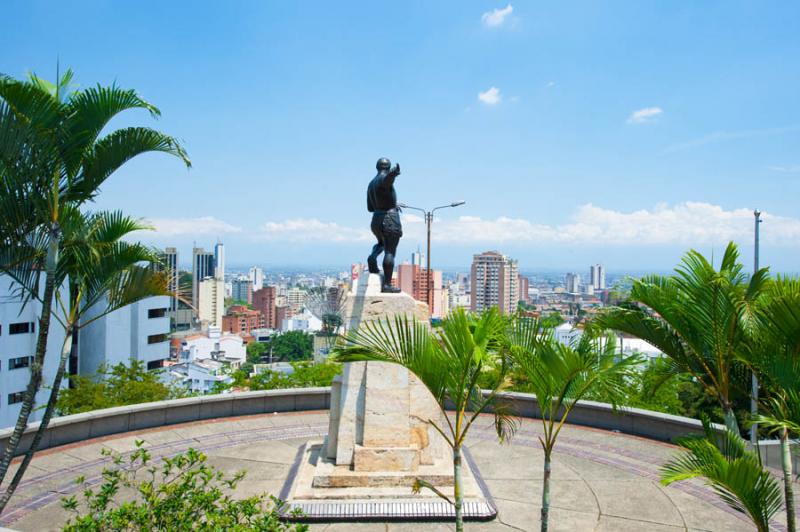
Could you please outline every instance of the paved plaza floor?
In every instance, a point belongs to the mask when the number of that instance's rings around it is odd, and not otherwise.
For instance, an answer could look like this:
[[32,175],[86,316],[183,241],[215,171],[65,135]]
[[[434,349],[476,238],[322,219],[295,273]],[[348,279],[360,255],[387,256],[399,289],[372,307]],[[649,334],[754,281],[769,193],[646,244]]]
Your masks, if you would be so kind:
[[[136,439],[144,440],[155,458],[174,454],[192,447],[205,451],[210,463],[230,473],[244,469],[248,473],[236,492],[242,496],[265,492],[279,494],[300,447],[310,438],[321,438],[327,430],[327,411],[248,416],[176,425],[100,438],[45,451],[36,456],[24,481],[1,520],[0,525],[22,531],[57,530],[68,516],[60,505],[61,497],[78,491],[72,480],[81,475],[92,481],[109,461],[99,453],[103,446],[123,453],[132,450]],[[658,468],[677,448],[671,445],[622,434],[569,425],[561,432],[553,460],[551,530],[578,531],[733,531],[754,529],[745,518],[729,509],[698,481],[682,482],[665,488],[658,483]],[[497,519],[487,523],[467,523],[467,530],[506,531],[539,530],[542,454],[537,438],[541,427],[537,420],[524,420],[512,444],[500,445],[495,438],[490,416],[473,429],[468,445],[499,511]],[[454,530],[448,523],[339,523],[312,525],[312,531],[353,531]],[[782,515],[777,518],[775,530],[782,530]]]

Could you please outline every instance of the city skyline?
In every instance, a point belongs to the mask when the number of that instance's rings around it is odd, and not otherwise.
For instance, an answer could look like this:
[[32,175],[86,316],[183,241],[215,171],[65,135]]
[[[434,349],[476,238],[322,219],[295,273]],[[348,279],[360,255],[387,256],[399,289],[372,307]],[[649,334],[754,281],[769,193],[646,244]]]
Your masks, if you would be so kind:
[[[209,2],[157,6],[160,16],[99,2],[78,11],[65,4],[11,1],[6,11],[19,22],[0,35],[0,48],[15,51],[0,62],[0,72],[18,77],[31,70],[52,80],[57,60],[75,70],[78,85],[96,81],[136,88],[164,112],[157,126],[183,139],[194,163],[188,174],[178,163],[150,155],[130,163],[104,186],[96,208],[119,209],[150,221],[159,230],[139,237],[159,247],[225,240],[231,257],[254,264],[347,264],[365,258],[371,242],[362,195],[379,155],[403,165],[397,185],[401,201],[423,208],[463,199],[467,205],[437,217],[433,227],[433,266],[443,269],[467,266],[473,253],[496,248],[531,266],[568,269],[598,261],[612,269],[668,270],[688,248],[719,255],[730,238],[740,244],[743,262],[752,263],[753,208],[763,210],[761,263],[781,272],[794,272],[800,229],[794,198],[800,194],[800,108],[796,97],[800,72],[794,61],[800,42],[795,26],[800,5],[781,5],[768,10],[744,2],[680,5],[640,2],[611,11],[590,3],[570,7],[487,1],[466,7],[454,2],[405,6],[324,3],[215,5]],[[405,256],[424,241],[422,220],[408,213],[400,253]],[[130,35],[133,27],[148,39],[106,39],[107,35]],[[102,47],[85,47],[86,42],[104,42]]]

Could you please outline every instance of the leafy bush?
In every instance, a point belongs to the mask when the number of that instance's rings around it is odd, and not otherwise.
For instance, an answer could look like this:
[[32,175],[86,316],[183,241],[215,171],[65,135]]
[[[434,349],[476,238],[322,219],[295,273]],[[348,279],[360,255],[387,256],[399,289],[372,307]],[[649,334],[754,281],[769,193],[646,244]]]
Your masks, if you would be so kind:
[[186,395],[184,390],[164,384],[159,378],[158,373],[147,370],[142,361],[131,361],[128,367],[123,362],[113,366],[109,369],[102,364],[96,374],[90,377],[75,375],[70,377],[71,388],[62,390],[58,398],[57,409],[63,415],[74,414],[98,409],[178,398]]
[[[83,490],[81,503],[75,495],[61,499],[63,507],[74,514],[64,527],[64,531],[203,531],[292,531],[297,532],[309,530],[307,525],[283,523],[279,515],[285,504],[272,496],[262,495],[236,500],[227,493],[234,490],[246,473],[240,472],[229,478],[214,467],[206,464],[207,456],[194,448],[165,460],[160,465],[152,464],[150,453],[144,448],[142,441],[136,441],[136,451],[127,456],[104,449],[102,454],[112,457],[113,466],[102,470],[102,485],[95,489],[89,486]],[[86,479],[79,477],[75,483],[84,484]],[[296,511],[291,517],[300,516]]]

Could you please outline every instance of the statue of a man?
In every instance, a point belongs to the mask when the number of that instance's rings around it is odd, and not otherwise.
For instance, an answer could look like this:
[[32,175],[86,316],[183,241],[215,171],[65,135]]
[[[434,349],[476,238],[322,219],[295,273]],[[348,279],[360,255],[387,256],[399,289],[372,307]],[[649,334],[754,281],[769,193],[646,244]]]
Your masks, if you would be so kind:
[[373,213],[371,229],[377,240],[368,259],[369,273],[380,273],[377,263],[377,257],[384,252],[383,265],[383,274],[382,292],[396,293],[401,291],[391,285],[394,267],[394,258],[402,232],[396,193],[394,187],[395,178],[401,173],[398,163],[393,168],[388,158],[380,158],[376,165],[378,173],[371,181],[367,190],[367,207],[369,212]]

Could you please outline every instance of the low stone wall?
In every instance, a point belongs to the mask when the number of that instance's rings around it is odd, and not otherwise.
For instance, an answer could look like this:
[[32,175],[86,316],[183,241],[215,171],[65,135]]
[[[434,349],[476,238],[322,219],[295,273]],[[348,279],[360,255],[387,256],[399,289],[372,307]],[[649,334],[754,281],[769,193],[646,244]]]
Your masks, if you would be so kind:
[[[125,406],[54,418],[42,439],[40,450],[98,437],[186,422],[255,414],[329,409],[330,405],[330,388],[305,388],[263,391],[239,392]],[[661,441],[671,442],[682,435],[702,433],[702,424],[698,420],[634,408],[623,408],[616,411],[608,404],[582,400],[571,413],[568,423],[630,434]],[[518,415],[530,418],[539,418],[540,412],[535,395],[520,393],[505,393],[502,398],[511,403]],[[768,466],[780,469],[780,451],[776,442],[764,442],[761,447],[762,456]],[[33,423],[28,426],[18,450],[19,455],[26,451],[39,424]],[[0,449],[4,448],[13,429],[0,430]]]

